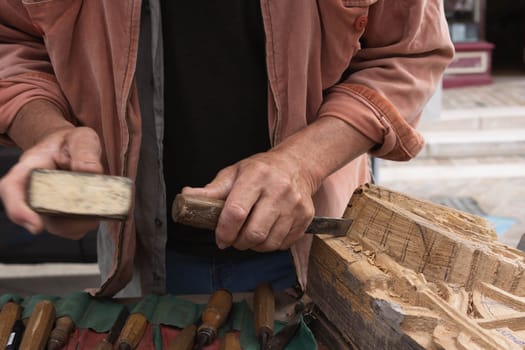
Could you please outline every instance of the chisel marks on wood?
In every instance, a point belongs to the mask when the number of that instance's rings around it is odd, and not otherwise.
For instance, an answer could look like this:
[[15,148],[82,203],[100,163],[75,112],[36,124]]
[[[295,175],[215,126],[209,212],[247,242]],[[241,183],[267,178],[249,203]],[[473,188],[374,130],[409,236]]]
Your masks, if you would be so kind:
[[500,276],[500,271],[501,265],[500,261],[496,261],[495,264],[496,265],[495,269],[491,283],[497,286],[498,286],[500,281],[499,280],[500,277],[504,278],[508,278],[508,276]]
[[391,224],[394,219],[395,214],[396,213],[392,212],[388,221],[384,231],[382,237],[380,241],[380,245],[383,247],[385,247],[389,237],[391,233]]
[[472,261],[470,269],[470,272],[467,279],[465,283],[465,286],[467,290],[471,290],[473,284],[475,280],[475,276],[477,275],[478,271],[478,267],[481,254],[481,252],[477,249],[473,251],[472,256]]
[[[373,225],[373,224],[376,220],[378,215],[379,215],[380,211],[381,208],[378,206],[376,206],[373,212],[370,216],[368,222],[365,229],[362,234],[362,238],[366,238],[369,231]],[[365,209],[363,206],[362,210],[364,211]]]
[[411,225],[409,228],[409,230],[405,238],[405,240],[401,253],[400,261],[404,263],[407,255],[408,248],[409,248],[412,237],[415,233],[415,225]]
[[524,270],[525,270],[523,266],[518,266],[518,268],[516,274],[513,276],[510,288],[509,287],[509,292],[513,293],[517,292],[518,287],[520,282],[524,277]]
[[430,238],[430,242],[427,243],[426,238],[427,234],[427,230],[422,225],[418,224],[416,224],[418,228],[423,244],[424,248],[424,252],[419,266],[417,271],[421,273],[423,273],[428,263],[431,258],[431,253],[435,244],[437,237],[437,233],[433,232]]
[[457,244],[453,244],[451,253],[449,256],[448,261],[444,275],[443,281],[447,282],[449,279],[450,274],[453,268],[453,266],[456,261],[458,249],[458,245]]

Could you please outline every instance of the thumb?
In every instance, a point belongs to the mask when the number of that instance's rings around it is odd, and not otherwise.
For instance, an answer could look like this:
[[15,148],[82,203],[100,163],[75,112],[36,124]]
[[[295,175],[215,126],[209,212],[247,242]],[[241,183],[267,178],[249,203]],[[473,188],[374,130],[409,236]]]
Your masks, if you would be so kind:
[[66,141],[64,145],[65,149],[61,154],[69,159],[65,161],[69,161],[70,169],[74,171],[96,173],[103,173],[103,167],[101,163],[101,157],[102,151],[100,139],[93,129],[86,127],[79,127],[70,132],[66,137]]
[[237,174],[237,169],[235,166],[231,166],[224,169],[220,171],[212,181],[204,187],[185,187],[181,190],[183,194],[206,197],[210,198],[217,199],[225,200],[231,190]]

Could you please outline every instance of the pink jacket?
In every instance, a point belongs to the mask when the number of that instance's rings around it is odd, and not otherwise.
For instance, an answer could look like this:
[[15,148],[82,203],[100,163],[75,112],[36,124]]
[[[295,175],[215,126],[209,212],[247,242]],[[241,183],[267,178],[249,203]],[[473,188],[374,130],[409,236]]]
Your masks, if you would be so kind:
[[[423,106],[432,94],[453,54],[443,10],[442,0],[324,0],[312,1],[280,0],[260,0],[266,36],[266,56],[269,81],[269,129],[274,144],[319,118],[330,116],[342,119],[377,143],[372,153],[376,157],[397,160],[407,160],[415,156],[423,145],[423,140],[414,127],[420,117]],[[141,0],[0,0],[0,133],[5,133],[21,106],[34,99],[46,99],[57,105],[67,119],[78,125],[86,125],[95,129],[101,138],[105,152],[103,161],[108,173],[135,178],[140,144],[140,114],[134,76],[137,55]],[[354,188],[368,180],[367,156],[363,155],[326,179],[314,199],[318,215],[341,216]],[[100,295],[114,295],[129,281],[133,273],[136,242],[134,223],[131,219],[123,223],[110,223],[112,242],[116,248],[113,256],[99,258],[111,260],[111,270],[96,293]],[[304,238],[292,248],[299,278],[304,287],[306,280],[310,238]],[[207,92],[206,81],[202,89]]]

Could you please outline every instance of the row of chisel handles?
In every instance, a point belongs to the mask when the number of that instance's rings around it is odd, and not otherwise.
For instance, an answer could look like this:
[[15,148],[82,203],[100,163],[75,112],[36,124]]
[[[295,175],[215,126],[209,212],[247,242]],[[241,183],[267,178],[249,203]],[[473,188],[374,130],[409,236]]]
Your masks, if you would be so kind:
[[[21,320],[22,307],[14,301],[5,303],[0,312],[0,349],[17,350],[59,350],[67,344],[70,334],[74,331],[75,325],[72,319],[67,315],[56,318],[56,312],[53,302],[46,300],[42,300],[36,304],[29,318]],[[216,291],[211,295],[207,305],[202,314],[202,319],[196,324],[187,325],[172,341],[168,346],[168,350],[185,350],[198,349],[210,344],[216,339],[219,328],[226,322],[232,305],[232,294],[224,288]],[[120,350],[132,350],[137,348],[147,327],[147,319],[141,314],[127,312],[124,316],[123,324],[119,332],[118,339],[111,339],[111,333],[97,345],[96,350],[112,350],[115,342]],[[257,287],[254,296],[254,322],[256,334],[263,348],[267,340],[273,333],[274,311],[274,299],[273,292],[269,284],[264,283]],[[240,350],[239,338],[237,332],[226,332],[224,336],[220,341],[220,349]]]

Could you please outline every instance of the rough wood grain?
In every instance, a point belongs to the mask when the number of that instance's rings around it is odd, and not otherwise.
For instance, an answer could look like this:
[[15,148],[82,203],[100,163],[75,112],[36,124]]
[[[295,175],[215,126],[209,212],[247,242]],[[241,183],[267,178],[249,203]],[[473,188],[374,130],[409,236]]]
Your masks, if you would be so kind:
[[65,171],[37,169],[31,173],[28,189],[28,201],[31,208],[40,213],[52,215],[81,216],[88,216],[123,220],[127,218],[131,209],[133,184],[131,179],[122,177]]
[[360,349],[522,349],[525,344],[525,333],[523,323],[525,312],[525,254],[497,242],[494,230],[485,219],[456,210],[417,199],[373,185],[364,185],[354,193],[344,216],[355,220],[346,237],[315,237],[310,261],[308,294],[349,343]]

